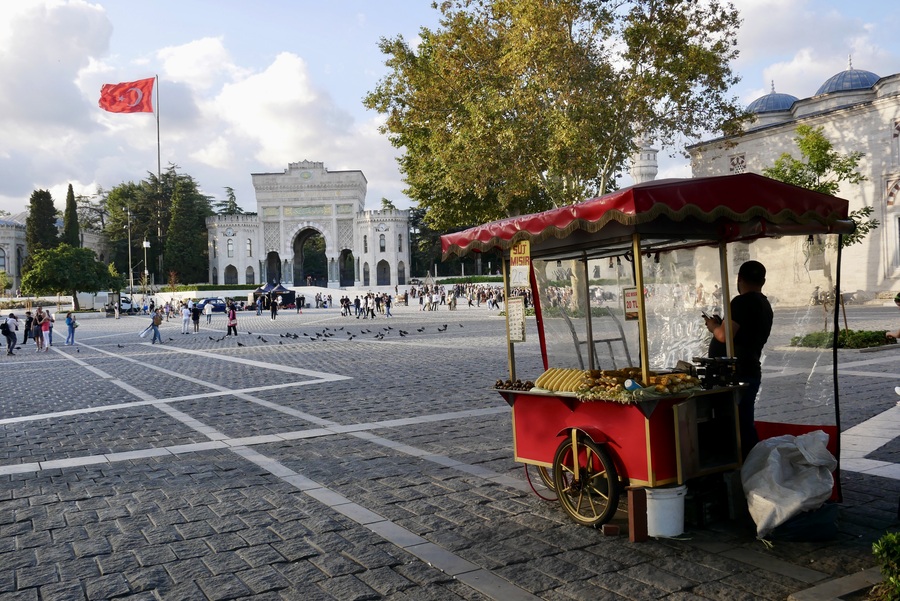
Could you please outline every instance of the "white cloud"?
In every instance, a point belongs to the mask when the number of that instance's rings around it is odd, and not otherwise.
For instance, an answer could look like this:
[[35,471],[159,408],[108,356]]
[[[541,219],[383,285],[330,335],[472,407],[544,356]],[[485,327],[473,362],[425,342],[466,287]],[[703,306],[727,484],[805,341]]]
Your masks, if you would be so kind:
[[229,78],[239,77],[245,71],[234,64],[229,52],[225,48],[222,37],[207,37],[180,45],[162,48],[157,54],[165,74],[169,79],[187,84],[192,88],[206,90],[219,83],[223,75]]

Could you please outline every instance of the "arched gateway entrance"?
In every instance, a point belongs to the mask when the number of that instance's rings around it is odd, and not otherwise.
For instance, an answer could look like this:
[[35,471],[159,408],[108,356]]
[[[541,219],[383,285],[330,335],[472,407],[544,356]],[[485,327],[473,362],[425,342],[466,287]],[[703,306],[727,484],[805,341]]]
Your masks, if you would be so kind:
[[293,281],[295,285],[311,285],[328,287],[328,277],[325,239],[319,231],[311,228],[306,228],[297,233],[293,243]]

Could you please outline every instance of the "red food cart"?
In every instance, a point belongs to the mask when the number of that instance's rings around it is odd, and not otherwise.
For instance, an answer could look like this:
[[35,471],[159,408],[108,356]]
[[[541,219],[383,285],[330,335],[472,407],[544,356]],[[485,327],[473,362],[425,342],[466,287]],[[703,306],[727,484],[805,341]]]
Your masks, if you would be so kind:
[[[512,409],[514,457],[518,462],[536,466],[543,482],[556,495],[565,511],[578,523],[597,526],[613,518],[623,491],[685,483],[695,477],[736,469],[741,464],[735,393],[741,384],[728,378],[728,360],[718,363],[704,360],[707,335],[700,312],[719,313],[726,323],[727,355],[733,357],[729,275],[741,261],[756,257],[769,265],[768,293],[786,327],[776,324],[764,364],[776,383],[761,390],[756,419],[761,434],[798,433],[821,428],[830,433],[830,450],[838,456],[839,413],[836,377],[831,385],[809,375],[825,363],[821,352],[803,355],[780,339],[787,333],[819,325],[819,309],[808,308],[808,290],[817,284],[840,289],[840,235],[853,232],[846,201],[752,174],[647,182],[578,204],[502,220],[441,237],[444,258],[499,249],[503,253],[510,379],[497,381],[497,387]],[[517,378],[517,349],[529,344],[539,347],[540,365],[530,364],[553,382],[550,370],[561,370],[557,382],[568,379],[568,385],[551,390]],[[649,385],[689,371],[704,374],[701,385],[695,378],[683,386]],[[525,320],[524,298],[532,299],[535,322]],[[526,339],[526,330],[536,329],[537,341]],[[607,396],[598,382],[612,382]],[[835,314],[824,314],[825,328]]]

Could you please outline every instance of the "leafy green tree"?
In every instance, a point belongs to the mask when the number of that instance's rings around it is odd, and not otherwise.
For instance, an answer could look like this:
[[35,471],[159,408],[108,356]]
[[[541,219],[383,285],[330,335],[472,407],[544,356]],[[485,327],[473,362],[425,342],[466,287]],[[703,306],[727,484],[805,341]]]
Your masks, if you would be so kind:
[[97,193],[98,199],[90,196],[80,195],[75,197],[77,207],[79,226],[81,230],[91,230],[100,231],[104,230],[106,221],[108,214],[105,203],[105,194],[102,188],[99,188]]
[[31,268],[24,274],[22,282],[25,292],[37,295],[60,294],[72,294],[74,309],[78,311],[79,305],[77,295],[77,291],[94,293],[107,288],[109,272],[106,265],[98,261],[93,250],[85,248],[78,248],[64,243],[49,249],[40,249],[31,255],[32,259]]
[[12,281],[9,277],[5,270],[0,270],[0,290],[6,290],[12,287]]
[[29,211],[26,221],[26,244],[29,252],[29,256],[39,250],[53,248],[58,245],[57,215],[52,196],[48,190],[35,190],[31,196],[29,204]]
[[[147,179],[140,182],[127,182],[112,188],[101,201],[106,211],[105,231],[112,247],[112,257],[119,273],[128,273],[128,235],[130,230],[132,243],[133,267],[143,260],[142,242],[146,239],[150,244],[147,254],[147,268],[154,277],[156,282],[166,281],[169,269],[161,267],[160,260],[167,243],[171,219],[172,197],[177,186],[182,197],[189,197],[190,203],[200,208],[206,216],[213,215],[209,197],[200,193],[198,185],[190,175],[177,173],[177,166],[171,164],[161,177],[149,173]],[[205,220],[194,220],[197,234],[206,237]],[[207,281],[206,275],[199,281]]]
[[244,214],[243,209],[238,204],[236,200],[236,196],[233,188],[229,187],[225,187],[226,195],[226,200],[218,201],[212,205],[216,213],[222,215]]
[[381,210],[396,210],[397,208],[392,201],[386,198],[387,197],[382,197],[381,202]]
[[442,12],[438,30],[420,29],[421,44],[414,49],[400,36],[379,42],[390,72],[363,101],[387,118],[382,130],[396,147],[405,149],[399,163],[409,189],[404,191],[426,211],[426,219],[437,229],[446,229],[574,203],[614,188],[615,178],[635,149],[635,138],[646,134],[668,145],[680,136],[697,138],[704,132],[721,129],[731,133],[744,111],[727,91],[738,80],[728,64],[737,56],[736,39],[739,17],[731,5],[717,0],[700,3],[689,0],[626,0],[616,3],[593,0],[448,0],[433,5]]
[[206,219],[211,213],[208,202],[204,203],[193,194],[186,183],[176,186],[171,205],[171,216],[165,246],[165,265],[168,272],[176,271],[181,282],[206,282],[208,278],[208,259]]
[[107,266],[107,282],[108,290],[116,292],[119,292],[125,288],[127,281],[125,277],[117,271],[114,263],[109,263]]
[[[826,194],[836,195],[844,182],[855,185],[865,182],[867,178],[857,170],[859,162],[864,155],[858,151],[842,154],[835,151],[831,142],[823,133],[823,127],[814,128],[804,124],[798,126],[795,141],[802,157],[798,159],[785,152],[777,159],[772,167],[763,169],[763,174],[767,177]],[[873,211],[872,207],[864,207],[850,213],[850,217],[857,225],[854,233],[843,237],[842,242],[843,247],[861,242],[871,230],[876,229],[880,224],[877,219],[869,219]]]
[[69,183],[67,194],[63,222],[64,225],[62,234],[60,238],[60,242],[75,247],[81,246],[80,231],[78,217],[77,206],[72,185]]

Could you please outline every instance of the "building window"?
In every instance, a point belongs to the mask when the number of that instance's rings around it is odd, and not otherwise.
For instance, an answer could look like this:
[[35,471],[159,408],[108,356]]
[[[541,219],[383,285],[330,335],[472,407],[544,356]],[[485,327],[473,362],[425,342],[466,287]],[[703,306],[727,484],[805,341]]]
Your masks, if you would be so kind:
[[227,242],[227,257],[231,259],[234,255],[234,243],[232,239],[228,239]]
[[398,234],[398,252],[402,252],[402,234]]
[[6,272],[7,270],[6,259],[6,255],[5,251],[1,248],[0,249],[0,271],[2,271]]
[[[245,283],[249,285],[255,284],[255,275],[254,271],[252,267],[247,267],[245,274]],[[248,242],[249,244],[249,239]]]
[[[247,255],[248,257],[252,257],[252,241],[249,237],[246,241],[246,245]],[[247,283],[251,283],[253,282],[249,282]]]
[[217,241],[214,237],[212,243],[212,252],[213,258],[217,258]]
[[368,248],[367,237],[365,234],[363,237],[363,252],[366,253],[368,252]]
[[379,235],[379,244],[380,252],[385,252],[386,248],[386,239],[384,234]]

